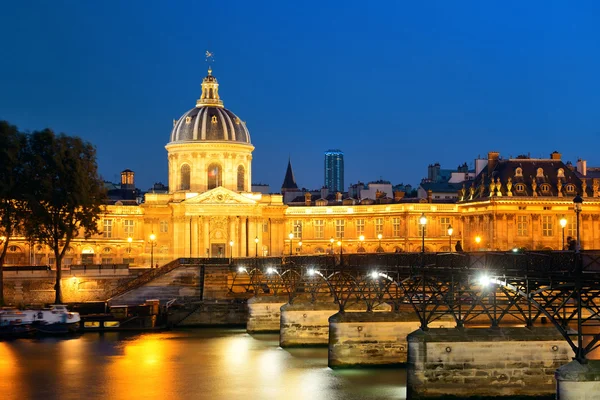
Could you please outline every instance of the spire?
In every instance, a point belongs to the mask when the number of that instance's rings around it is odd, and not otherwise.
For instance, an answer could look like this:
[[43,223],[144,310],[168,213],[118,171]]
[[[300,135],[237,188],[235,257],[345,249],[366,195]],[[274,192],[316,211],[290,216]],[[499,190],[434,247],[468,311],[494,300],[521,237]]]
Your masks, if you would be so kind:
[[294,176],[291,164],[291,158],[288,159],[288,164],[285,177],[281,189],[282,192],[298,189]]
[[201,86],[202,90],[201,97],[197,101],[196,107],[210,106],[217,107],[223,107],[223,103],[219,96],[218,91],[219,85],[216,78],[212,74],[212,69],[210,65],[210,61],[214,61],[213,54],[207,50],[206,55],[207,59],[205,59],[209,62],[208,71],[208,75],[204,78]]

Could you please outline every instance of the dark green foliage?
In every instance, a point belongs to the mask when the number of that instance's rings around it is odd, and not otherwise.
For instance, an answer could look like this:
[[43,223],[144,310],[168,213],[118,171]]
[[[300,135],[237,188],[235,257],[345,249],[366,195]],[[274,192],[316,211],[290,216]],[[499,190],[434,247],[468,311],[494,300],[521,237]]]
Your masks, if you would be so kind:
[[25,168],[26,184],[23,188],[28,209],[28,215],[24,222],[24,229],[27,237],[47,245],[53,250],[56,262],[56,292],[55,303],[63,303],[60,284],[62,260],[73,238],[82,233],[86,238],[95,233],[99,233],[98,224],[99,215],[105,202],[105,194],[102,182],[98,174],[94,146],[77,137],[73,137],[62,134],[56,135],[48,129],[30,134],[28,140],[29,145],[25,160]]
[[0,121],[0,237],[2,237],[0,248],[0,306],[4,304],[3,279],[3,267],[4,261],[10,240],[19,229],[19,224],[22,219],[24,210],[24,204],[21,187],[23,183],[23,168],[22,159],[26,150],[26,136],[20,133],[16,126],[11,125],[5,121]]

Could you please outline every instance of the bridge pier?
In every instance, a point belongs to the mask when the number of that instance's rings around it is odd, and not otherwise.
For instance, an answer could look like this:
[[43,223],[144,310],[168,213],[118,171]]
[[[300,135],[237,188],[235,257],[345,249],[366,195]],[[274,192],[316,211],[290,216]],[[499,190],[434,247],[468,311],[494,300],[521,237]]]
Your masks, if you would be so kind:
[[327,345],[329,338],[329,317],[339,310],[339,306],[332,302],[304,302],[296,300],[291,304],[288,303],[281,307],[280,338],[280,347],[308,346],[323,346]]
[[[400,365],[407,363],[407,335],[420,328],[420,320],[414,311],[399,312],[338,312],[329,318],[329,340],[328,367],[333,368],[386,366]],[[450,328],[456,325],[454,319],[450,316],[446,316],[430,324],[430,326],[438,328]]]
[[280,331],[280,310],[283,305],[287,303],[289,299],[288,296],[256,296],[248,300],[248,310],[247,333],[271,333]]
[[588,360],[586,364],[581,364],[577,361],[572,361],[567,364],[560,367],[556,370],[555,376],[557,383],[557,400],[600,400],[600,360]]
[[418,330],[408,335],[407,391],[408,399],[417,398],[431,398],[452,395],[462,398],[478,396],[535,396],[552,395],[556,389],[554,373],[558,367],[569,362],[573,354],[571,348],[555,328],[464,328],[462,329],[431,329],[427,331]]

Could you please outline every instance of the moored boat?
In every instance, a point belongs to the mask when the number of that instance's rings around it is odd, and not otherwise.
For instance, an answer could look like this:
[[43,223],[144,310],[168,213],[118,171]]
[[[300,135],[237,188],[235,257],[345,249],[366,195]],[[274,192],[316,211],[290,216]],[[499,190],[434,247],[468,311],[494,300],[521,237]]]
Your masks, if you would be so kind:
[[15,308],[2,308],[0,311],[0,338],[11,338],[26,337],[31,335],[35,332],[35,328],[33,326],[33,320],[30,316]]
[[48,334],[64,334],[77,331],[80,323],[80,315],[76,312],[68,312],[66,305],[50,305],[49,308],[30,310],[23,310],[24,315],[25,314],[33,320],[33,326],[38,332]]

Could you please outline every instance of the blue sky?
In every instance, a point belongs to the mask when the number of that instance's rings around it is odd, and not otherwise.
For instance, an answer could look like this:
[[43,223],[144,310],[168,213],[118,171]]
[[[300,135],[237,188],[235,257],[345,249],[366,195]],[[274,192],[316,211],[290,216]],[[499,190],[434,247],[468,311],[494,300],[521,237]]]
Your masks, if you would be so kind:
[[597,149],[600,133],[600,2],[528,1],[395,1],[365,2],[281,1],[171,2],[133,1],[34,1],[0,3],[0,117],[30,131],[47,127],[89,140],[97,147],[100,171],[105,179],[116,180],[121,169],[135,170],[137,186],[145,190],[155,181],[167,182],[166,145],[174,119],[195,105],[206,70],[204,53],[208,48],[216,54],[213,68],[225,105],[247,123],[254,146],[253,182],[269,183],[274,192],[282,185],[289,155],[299,187],[318,188],[323,184],[323,152],[335,147],[345,152],[345,184],[381,179],[416,185],[427,173],[427,164],[438,162],[449,169],[495,150],[505,157],[529,154],[533,157],[547,157],[556,149],[567,160],[587,159],[590,166],[600,165]]

